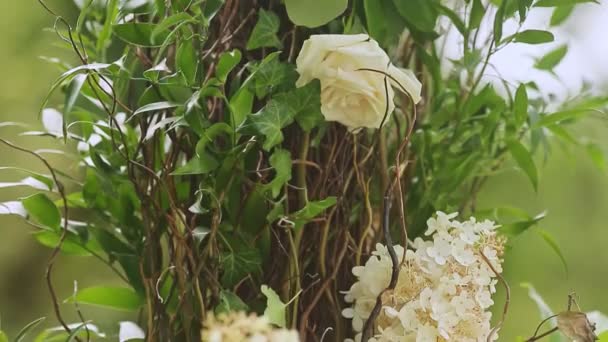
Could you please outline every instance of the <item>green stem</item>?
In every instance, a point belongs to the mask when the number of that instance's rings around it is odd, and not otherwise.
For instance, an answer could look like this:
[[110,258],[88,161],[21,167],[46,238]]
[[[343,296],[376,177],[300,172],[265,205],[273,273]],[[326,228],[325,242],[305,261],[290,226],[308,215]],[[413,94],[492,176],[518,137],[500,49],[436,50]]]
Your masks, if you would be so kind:
[[[291,296],[297,296],[301,289],[300,277],[299,252],[304,230],[302,226],[296,233],[295,241],[293,241],[293,234],[289,235],[291,240],[290,242],[293,247],[292,254],[292,271],[296,273],[292,275],[292,291]],[[297,164],[296,176],[296,180],[299,196],[299,207],[302,208],[308,203],[308,198],[306,178],[306,163]],[[305,132],[302,139],[299,159],[303,161],[307,160],[310,144],[310,132]],[[293,328],[297,328],[297,319],[299,302],[299,298],[293,298],[292,324]]]

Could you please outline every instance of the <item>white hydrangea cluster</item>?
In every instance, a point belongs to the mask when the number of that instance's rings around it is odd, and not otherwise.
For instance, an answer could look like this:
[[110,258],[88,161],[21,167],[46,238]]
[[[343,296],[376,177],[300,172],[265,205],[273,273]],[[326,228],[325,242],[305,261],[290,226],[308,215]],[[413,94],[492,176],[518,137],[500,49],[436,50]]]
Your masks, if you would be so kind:
[[[478,223],[474,217],[462,223],[454,219],[458,213],[448,214],[437,212],[436,217],[428,219],[426,235],[433,238],[429,241],[417,238],[408,250],[402,263],[396,289],[384,294],[382,299],[383,307],[376,321],[375,335],[370,341],[428,342],[443,341],[486,341],[491,329],[490,325],[491,313],[487,310],[493,303],[492,297],[497,281],[496,276],[481,254],[487,258],[497,272],[502,272],[501,265],[505,239],[497,234],[495,222],[487,220]],[[343,316],[352,320],[353,329],[357,332],[354,341],[361,342],[361,331],[375,304],[377,297],[390,283],[392,263],[386,246],[378,244],[373,255],[364,266],[353,267],[353,274],[359,279],[345,294],[346,302],[354,304],[343,311]],[[404,247],[394,246],[399,259],[403,260]],[[492,338],[498,338],[496,333]]]
[[274,328],[269,322],[266,317],[259,317],[254,314],[248,314],[242,312],[233,312],[216,316],[212,315],[206,319],[202,332],[202,342],[300,342],[298,331],[293,330]]

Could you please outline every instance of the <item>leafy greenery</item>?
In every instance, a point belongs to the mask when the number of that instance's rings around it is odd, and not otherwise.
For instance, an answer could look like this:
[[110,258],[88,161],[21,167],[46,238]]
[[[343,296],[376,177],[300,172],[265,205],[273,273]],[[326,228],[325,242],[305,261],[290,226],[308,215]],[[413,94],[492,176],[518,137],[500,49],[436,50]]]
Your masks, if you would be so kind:
[[[468,1],[462,12],[436,0],[314,1],[257,2],[246,6],[241,2],[207,1],[121,1],[109,0],[104,5],[78,3],[81,12],[76,24],[59,20],[54,28],[66,40],[64,46],[76,56],[77,64],[64,63],[41,108],[45,131],[28,133],[63,142],[76,160],[72,165],[54,165],[41,154],[1,140],[5,145],[34,156],[46,169],[46,174],[22,170],[29,177],[0,187],[27,186],[34,194],[3,206],[0,214],[20,214],[35,228],[34,238],[57,253],[97,258],[123,281],[123,286],[97,286],[79,290],[66,302],[142,313],[150,338],[191,341],[200,340],[201,325],[208,312],[253,311],[264,315],[276,326],[297,326],[308,337],[332,326],[348,337],[336,294],[350,285],[350,270],[383,238],[379,225],[386,188],[398,178],[402,189],[393,193],[394,203],[404,203],[403,217],[398,209],[387,212],[395,236],[407,226],[408,238],[420,237],[427,219],[437,210],[492,217],[507,223],[500,229],[505,236],[518,237],[539,224],[544,215],[533,216],[516,209],[477,209],[476,197],[492,173],[515,169],[526,176],[536,191],[541,177],[539,153],[547,154],[546,141],[556,136],[585,151],[598,166],[605,167],[604,155],[595,143],[581,141],[569,132],[569,124],[603,110],[607,99],[586,96],[580,100],[553,105],[533,83],[488,82],[484,77],[492,56],[512,44],[540,44],[554,41],[551,31],[533,29],[505,32],[505,21],[514,20],[522,25],[532,7],[555,7],[550,24],[557,25],[566,19],[578,1]],[[296,55],[305,40],[312,34],[341,34],[366,32],[378,41],[397,66],[411,68],[423,83],[422,102],[414,107],[398,94],[395,109],[382,128],[353,131],[324,119],[322,108],[324,85],[317,80],[297,88]],[[455,29],[463,54],[449,59],[439,46],[446,33],[437,27],[444,18]],[[563,44],[538,59],[534,68],[552,73],[569,51]],[[57,315],[66,332],[45,332],[54,339],[70,340],[80,337],[89,325],[81,321],[70,327]],[[538,232],[566,265],[565,256],[547,230]],[[483,22],[491,23],[491,32],[483,31]],[[69,169],[81,170],[76,176],[68,176]]]

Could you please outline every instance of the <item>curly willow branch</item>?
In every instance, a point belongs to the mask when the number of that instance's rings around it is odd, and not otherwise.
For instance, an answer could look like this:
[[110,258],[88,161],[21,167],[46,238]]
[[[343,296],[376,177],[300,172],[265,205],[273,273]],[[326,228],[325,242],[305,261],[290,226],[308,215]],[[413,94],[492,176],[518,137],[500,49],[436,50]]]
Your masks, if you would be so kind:
[[[14,144],[4,139],[0,138],[0,142],[13,149],[21,152],[29,154],[37,158],[43,163],[50,173],[54,183],[62,200],[64,211],[64,217],[62,233],[57,245],[53,250],[47,262],[47,266],[45,274],[48,289],[51,296],[54,312],[57,319],[63,328],[70,334],[71,330],[64,320],[62,316],[57,295],[52,282],[52,272],[55,260],[59,253],[67,236],[68,230],[68,217],[69,211],[67,199],[63,185],[59,180],[55,171],[47,160],[39,154],[26,148]],[[81,340],[77,337],[75,337],[77,341]]]
[[[408,145],[414,128],[417,116],[415,103],[412,100],[413,112],[413,117],[406,136],[400,145],[396,157],[396,173],[393,182],[386,188],[383,200],[383,234],[386,245],[392,264],[391,278],[388,286],[377,296],[375,305],[370,315],[364,325],[362,333],[362,341],[367,342],[371,337],[374,330],[375,319],[379,316],[382,305],[382,296],[387,292],[395,289],[398,281],[401,264],[394,249],[392,238],[390,234],[390,210],[392,201],[392,197],[396,185],[399,185],[400,205],[400,216],[405,234],[404,251],[407,247],[407,230],[405,224],[405,218],[400,178],[402,174],[400,164],[401,153]],[[389,78],[398,85],[401,90],[411,99],[409,92],[394,78],[385,72],[373,69],[362,68],[358,70],[380,73],[384,75],[384,79],[386,106],[385,116],[382,121],[383,124],[388,115],[389,105],[388,80]]]

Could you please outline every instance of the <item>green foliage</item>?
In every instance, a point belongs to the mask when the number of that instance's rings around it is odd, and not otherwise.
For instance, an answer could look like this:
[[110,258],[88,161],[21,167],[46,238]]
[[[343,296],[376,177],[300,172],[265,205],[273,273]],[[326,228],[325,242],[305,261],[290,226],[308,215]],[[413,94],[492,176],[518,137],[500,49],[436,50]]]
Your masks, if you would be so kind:
[[73,296],[67,299],[68,302],[76,302],[84,304],[95,305],[119,310],[134,311],[139,309],[143,305],[143,301],[142,297],[130,289],[118,287],[99,286],[97,287],[91,287],[80,290]]
[[254,27],[246,46],[247,50],[252,50],[263,47],[270,47],[281,48],[281,43],[277,35],[279,29],[280,21],[279,17],[273,12],[262,10],[260,10],[258,14],[259,16],[258,21]]
[[261,290],[262,294],[267,297],[267,303],[266,308],[264,312],[264,316],[268,318],[269,322],[277,326],[282,327],[286,327],[286,309],[287,305],[282,302],[280,298],[274,290],[266,285],[262,285]]
[[343,13],[346,9],[348,4],[348,0],[311,0],[304,2],[297,0],[286,0],[285,3],[287,12],[290,19],[294,24],[314,28],[326,24]]
[[[585,150],[600,169],[606,164],[602,150],[593,142],[578,142],[568,125],[606,107],[606,98],[588,98],[561,104],[550,104],[534,84],[489,83],[484,77],[493,54],[513,43],[540,44],[555,40],[552,32],[535,29],[503,33],[504,21],[518,17],[521,24],[534,6],[554,7],[551,25],[562,23],[578,1],[469,1],[459,10],[437,0],[358,0],[286,1],[268,6],[256,3],[212,1],[134,2],[111,0],[102,5],[78,3],[81,10],[75,30],[61,33],[63,37],[83,39],[65,44],[78,58],[78,65],[65,64],[42,104],[41,113],[52,103],[58,116],[39,136],[67,142],[74,164],[51,166],[43,156],[33,152],[52,175],[13,168],[0,168],[27,174],[25,180],[0,183],[0,188],[18,186],[43,191],[0,207],[0,213],[26,213],[39,243],[68,255],[96,257],[125,282],[121,287],[97,286],[80,290],[66,301],[132,312],[140,310],[152,325],[147,330],[173,340],[198,341],[205,312],[253,311],[264,314],[276,326],[297,326],[304,312],[316,328],[342,325],[325,319],[342,316],[333,296],[314,297],[316,293],[350,287],[346,275],[382,236],[375,232],[386,189],[399,169],[409,237],[420,237],[428,218],[437,210],[492,217],[503,223],[501,232],[510,238],[519,237],[542,222],[543,214],[534,217],[515,208],[477,209],[476,197],[490,176],[514,164],[525,174],[536,191],[540,182],[540,153],[554,135]],[[300,46],[312,34],[369,33],[389,54],[395,66],[410,67],[423,84],[422,101],[414,107],[400,94],[395,96],[396,109],[380,130],[349,130],[324,118],[321,103],[328,92],[318,79],[296,88],[296,59]],[[446,32],[437,28],[443,20],[456,31],[463,54],[448,60],[437,41]],[[538,59],[535,68],[552,72],[569,51],[564,44]],[[82,321],[69,332],[46,331],[41,340],[69,340],[85,333]],[[565,259],[553,238],[542,230],[538,232],[565,263]],[[388,214],[396,233],[402,220],[396,210]],[[486,38],[480,26],[487,21],[493,28]],[[285,304],[280,298],[294,298]]]

